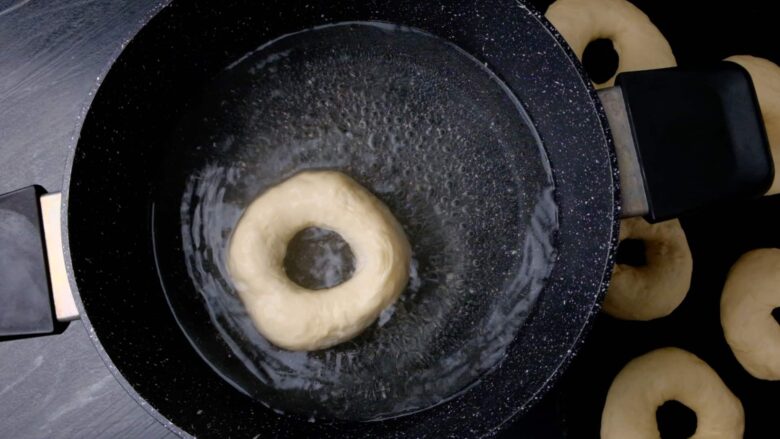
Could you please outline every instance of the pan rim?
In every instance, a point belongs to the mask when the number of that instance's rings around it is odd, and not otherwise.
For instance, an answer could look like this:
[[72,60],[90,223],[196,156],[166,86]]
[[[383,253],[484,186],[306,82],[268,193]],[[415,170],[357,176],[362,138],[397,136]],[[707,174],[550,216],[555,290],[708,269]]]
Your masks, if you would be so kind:
[[[139,23],[136,29],[112,56],[94,85],[90,98],[84,105],[74,130],[76,134],[71,140],[63,184],[62,227],[64,236],[63,245],[69,280],[86,328],[101,358],[126,391],[151,415],[173,432],[182,437],[189,437],[188,433],[174,424],[146,401],[125,378],[106,351],[94,329],[81,299],[74,272],[70,247],[68,217],[72,173],[82,126],[91,106],[93,98],[102,84],[103,80],[134,36],[143,29],[150,20],[171,4],[171,0],[163,0]],[[585,80],[587,77],[581,65],[563,39],[546,19],[538,12],[520,2],[515,1],[518,6],[529,11],[538,23],[542,25],[564,50],[571,64],[579,73],[584,85],[588,90],[594,111],[600,121],[610,167],[612,171],[612,190],[613,200],[611,237],[606,250],[606,257],[599,288],[595,295],[588,317],[577,335],[568,355],[557,365],[542,386],[538,387],[532,399],[537,399],[539,395],[546,392],[556,382],[573,358],[574,353],[582,344],[593,323],[595,315],[606,292],[611,274],[611,268],[616,250],[619,225],[619,181],[614,147],[605,113],[590,81]],[[502,423],[496,426],[497,430],[506,422],[527,409],[527,402]]]

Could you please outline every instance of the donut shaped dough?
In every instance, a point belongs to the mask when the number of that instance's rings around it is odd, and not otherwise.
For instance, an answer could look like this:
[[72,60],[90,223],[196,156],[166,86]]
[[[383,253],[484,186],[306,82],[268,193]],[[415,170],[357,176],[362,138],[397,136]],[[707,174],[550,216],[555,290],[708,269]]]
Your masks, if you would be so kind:
[[651,320],[668,315],[683,301],[690,287],[693,263],[685,234],[677,219],[651,224],[640,217],[621,220],[620,229],[620,240],[631,239],[643,240],[645,247],[647,264],[643,266],[634,266],[623,264],[616,264],[603,306],[604,311],[616,318],[631,320]]
[[598,39],[610,39],[619,58],[617,71],[615,75],[603,84],[594,84],[598,88],[614,86],[615,76],[620,72],[644,70],[672,67],[677,64],[670,46],[662,34],[642,11],[627,1],[623,0],[556,0],[547,10],[545,16],[557,29],[581,61],[587,44]]
[[[228,267],[235,287],[258,331],[275,345],[290,350],[310,350],[323,349],[351,339],[372,323],[383,309],[395,301],[404,289],[408,279],[411,249],[402,227],[383,203],[367,190],[346,175],[332,171],[309,171],[300,173],[263,193],[250,204],[234,229],[228,252]],[[355,271],[351,278],[335,287],[314,291],[301,287],[289,279],[285,273],[283,263],[289,241],[300,231],[311,226],[335,231],[348,243],[355,257]]]
[[773,158],[776,175],[772,185],[767,193],[768,195],[780,193],[780,154],[780,67],[768,60],[747,55],[737,55],[726,59],[742,66],[749,72],[756,91]]
[[640,439],[660,438],[656,420],[656,409],[666,402],[675,399],[695,412],[697,417],[697,429],[692,439],[742,439],[744,427],[744,412],[740,401],[726,386],[715,371],[695,355],[677,348],[668,347],[653,351],[632,360],[617,375],[610,386],[602,415],[601,428],[601,439]]
[[780,249],[755,249],[740,257],[730,271],[721,296],[721,322],[726,340],[740,364],[754,377],[767,380],[780,380],[780,326],[771,314],[774,308],[780,307]]

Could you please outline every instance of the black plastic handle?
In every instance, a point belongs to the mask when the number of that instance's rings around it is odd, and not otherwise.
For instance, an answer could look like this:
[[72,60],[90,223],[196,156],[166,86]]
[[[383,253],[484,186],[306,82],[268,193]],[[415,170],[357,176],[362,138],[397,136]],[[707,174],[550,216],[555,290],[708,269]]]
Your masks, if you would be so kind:
[[55,317],[48,271],[39,197],[45,192],[40,186],[31,186],[0,196],[0,339],[14,338],[22,336],[54,333],[59,325]]
[[712,203],[763,195],[770,187],[774,174],[770,150],[753,84],[747,71],[735,63],[724,62],[705,68],[677,68],[621,73],[615,83],[622,91],[643,176],[649,211],[645,218],[652,222],[661,221]]

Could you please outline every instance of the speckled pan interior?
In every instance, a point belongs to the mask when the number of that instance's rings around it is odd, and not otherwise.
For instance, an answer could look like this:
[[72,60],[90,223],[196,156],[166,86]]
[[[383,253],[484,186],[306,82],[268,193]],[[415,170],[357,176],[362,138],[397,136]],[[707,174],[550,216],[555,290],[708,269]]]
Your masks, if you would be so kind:
[[[201,1],[177,1],[160,11],[128,45],[102,83],[84,123],[66,186],[68,253],[85,320],[103,356],[132,393],[153,413],[179,433],[202,437],[465,437],[490,435],[533,404],[562,372],[580,345],[606,288],[616,242],[618,192],[615,165],[605,120],[593,90],[571,52],[539,14],[512,0],[435,2],[397,1],[393,2],[340,0],[314,3],[286,1],[216,3]],[[309,422],[305,417],[281,416],[237,390],[211,369],[194,350],[174,319],[164,297],[153,255],[150,228],[152,179],[156,165],[166,153],[162,141],[202,89],[229,63],[272,38],[321,24],[375,20],[411,26],[450,41],[487,66],[508,86],[527,112],[550,160],[558,209],[557,260],[532,311],[498,367],[458,397],[424,411],[381,422]],[[211,324],[206,314],[193,311],[203,326]],[[175,159],[163,164],[175,169]]]

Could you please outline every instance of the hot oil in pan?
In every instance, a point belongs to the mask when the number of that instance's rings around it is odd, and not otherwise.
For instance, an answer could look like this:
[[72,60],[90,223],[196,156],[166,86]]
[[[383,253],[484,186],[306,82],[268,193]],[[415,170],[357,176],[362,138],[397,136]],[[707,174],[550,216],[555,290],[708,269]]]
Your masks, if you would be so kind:
[[[190,324],[185,303],[197,296],[206,306],[211,326],[245,370],[219,370],[226,377],[251,374],[251,384],[239,386],[273,409],[316,417],[361,420],[381,419],[421,410],[451,398],[497,365],[531,309],[554,263],[557,216],[550,170],[540,143],[522,108],[500,80],[480,63],[450,43],[419,31],[377,23],[342,23],[285,36],[254,51],[227,68],[186,115],[168,143],[170,154],[155,206],[156,250],[170,304],[191,341],[203,353],[203,327]],[[354,178],[384,201],[405,229],[414,252],[410,282],[399,300],[359,337],[330,349],[313,352],[290,352],[273,347],[254,328],[231,284],[225,264],[229,237],[244,208],[262,191],[305,169],[338,169]],[[179,276],[173,262],[184,260]]]

